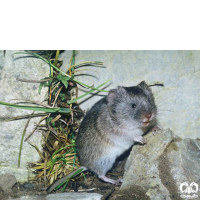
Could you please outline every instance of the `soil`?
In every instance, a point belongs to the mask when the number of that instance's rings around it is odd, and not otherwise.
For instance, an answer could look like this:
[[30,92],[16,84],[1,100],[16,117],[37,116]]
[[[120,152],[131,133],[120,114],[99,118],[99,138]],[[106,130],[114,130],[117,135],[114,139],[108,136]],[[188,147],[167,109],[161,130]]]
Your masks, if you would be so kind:
[[[86,172],[85,174],[86,178],[85,180],[75,181],[70,181],[65,191],[66,192],[79,192],[98,193],[104,196],[101,198],[104,200],[137,200],[142,199],[144,200],[149,199],[141,189],[136,186],[132,186],[130,189],[124,190],[120,190],[120,186],[113,185],[108,183],[106,183],[98,179],[94,174],[90,172]],[[44,183],[34,182],[28,183],[24,183],[22,184],[17,182],[12,188],[12,189],[9,193],[9,194],[4,192],[0,186],[0,199],[3,200],[19,198],[22,196],[33,195],[33,196],[44,197],[44,200],[47,194],[45,190],[43,189],[45,188]],[[111,171],[106,175],[109,177],[113,179],[118,179],[123,177],[124,171],[124,167],[126,159],[118,163],[116,163]],[[61,193],[63,188],[58,189],[60,190],[54,191],[51,193]]]

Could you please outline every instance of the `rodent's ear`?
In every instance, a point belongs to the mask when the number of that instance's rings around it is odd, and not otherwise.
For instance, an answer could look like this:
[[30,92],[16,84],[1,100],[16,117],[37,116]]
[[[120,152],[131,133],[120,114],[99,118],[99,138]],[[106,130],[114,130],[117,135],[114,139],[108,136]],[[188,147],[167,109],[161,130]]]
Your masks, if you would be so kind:
[[139,88],[140,88],[147,94],[151,93],[152,94],[151,88],[147,85],[145,81],[143,81],[137,85]]
[[143,88],[146,87],[148,87],[148,86],[145,81],[143,81],[141,82],[136,86]]
[[117,90],[118,94],[122,95],[122,96],[126,95],[126,91],[124,87],[120,86],[119,85]]
[[116,89],[113,89],[109,91],[107,98],[108,103],[111,105],[113,104],[117,94]]
[[114,103],[116,98],[118,97],[122,97],[126,95],[127,93],[124,87],[120,86],[119,85],[117,89],[114,89],[110,90],[108,95],[107,98],[108,103],[111,105]]

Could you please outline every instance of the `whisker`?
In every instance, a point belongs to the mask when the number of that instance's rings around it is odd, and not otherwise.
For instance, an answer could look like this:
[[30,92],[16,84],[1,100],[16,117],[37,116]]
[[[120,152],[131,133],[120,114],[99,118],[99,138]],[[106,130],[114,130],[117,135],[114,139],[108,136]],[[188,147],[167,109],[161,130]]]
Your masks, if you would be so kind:
[[175,112],[172,110],[159,110],[161,109],[157,110],[157,112],[161,112],[159,111],[163,112],[167,112],[165,111],[170,112]]

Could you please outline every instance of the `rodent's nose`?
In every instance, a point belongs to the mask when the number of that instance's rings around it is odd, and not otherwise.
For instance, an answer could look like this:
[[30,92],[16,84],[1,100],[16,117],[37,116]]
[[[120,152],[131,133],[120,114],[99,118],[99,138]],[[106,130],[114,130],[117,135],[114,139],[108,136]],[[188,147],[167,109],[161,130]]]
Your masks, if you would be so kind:
[[151,118],[152,114],[147,114],[145,115],[149,120]]

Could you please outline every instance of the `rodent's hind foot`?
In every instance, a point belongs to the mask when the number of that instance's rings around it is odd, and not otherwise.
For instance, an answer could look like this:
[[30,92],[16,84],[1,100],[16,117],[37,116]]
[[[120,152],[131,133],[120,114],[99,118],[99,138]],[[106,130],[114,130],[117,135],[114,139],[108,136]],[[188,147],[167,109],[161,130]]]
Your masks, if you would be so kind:
[[114,180],[109,178],[104,175],[98,176],[100,179],[104,181],[112,184],[117,185],[119,186],[123,181],[123,179]]
[[146,140],[141,136],[135,136],[134,139],[134,141],[139,142],[141,144],[145,144],[146,142]]
[[121,182],[119,183],[123,183],[123,179],[119,179],[117,180]]

